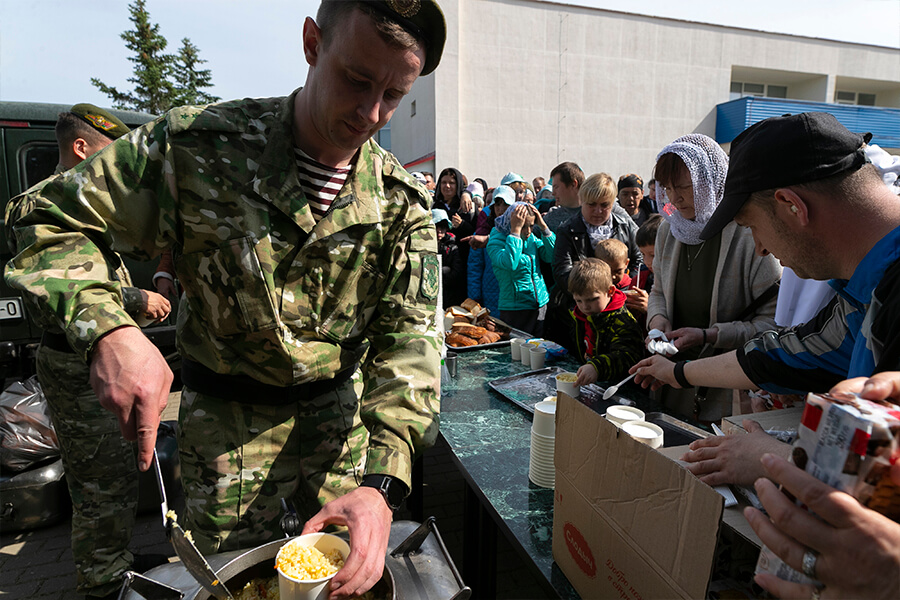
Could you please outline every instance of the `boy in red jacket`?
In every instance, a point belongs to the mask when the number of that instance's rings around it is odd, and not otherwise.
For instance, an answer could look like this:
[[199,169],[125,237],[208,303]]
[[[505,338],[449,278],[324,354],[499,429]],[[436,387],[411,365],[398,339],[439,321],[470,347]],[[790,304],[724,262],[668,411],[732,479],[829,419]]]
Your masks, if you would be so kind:
[[604,261],[594,258],[585,258],[575,264],[569,276],[568,286],[577,306],[571,312],[576,324],[576,345],[580,356],[585,363],[577,372],[576,385],[585,385],[598,381],[617,381],[626,376],[629,368],[643,357],[644,351],[642,333],[636,320],[625,306],[625,294],[614,286],[610,267]]

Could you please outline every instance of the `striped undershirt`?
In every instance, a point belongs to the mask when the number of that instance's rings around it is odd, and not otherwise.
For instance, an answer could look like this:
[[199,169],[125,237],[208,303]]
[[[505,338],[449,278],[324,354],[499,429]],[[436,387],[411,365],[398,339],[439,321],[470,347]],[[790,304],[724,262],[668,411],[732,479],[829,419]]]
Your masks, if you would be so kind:
[[325,215],[333,201],[342,188],[353,166],[333,168],[318,162],[310,157],[298,148],[294,147],[295,156],[299,174],[299,181],[314,217],[317,223]]

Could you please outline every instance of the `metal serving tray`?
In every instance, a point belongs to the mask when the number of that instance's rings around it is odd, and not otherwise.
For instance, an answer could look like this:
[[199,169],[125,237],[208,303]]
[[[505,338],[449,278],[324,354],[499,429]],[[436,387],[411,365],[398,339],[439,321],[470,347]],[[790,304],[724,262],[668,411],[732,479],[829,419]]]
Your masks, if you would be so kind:
[[[555,375],[566,371],[560,367],[552,366],[490,381],[488,385],[507,399],[529,412],[533,413],[535,404],[548,396],[556,396],[556,386]],[[581,401],[591,407],[598,402],[603,402],[607,406],[620,403],[615,401],[603,401],[602,396],[605,390],[593,384],[581,387]],[[625,402],[632,404],[629,400]]]
[[470,346],[457,347],[444,344],[447,351],[454,352],[467,352],[476,351],[507,346],[510,344],[510,340],[515,338],[532,339],[534,336],[526,332],[511,327],[504,322],[490,315],[489,318],[502,328],[510,330],[508,339],[486,344],[481,344]]
[[645,415],[645,420],[661,427],[664,432],[664,447],[671,447],[687,445],[696,440],[708,437],[713,435],[688,423],[661,412],[652,412]]
[[[553,366],[491,381],[487,384],[506,399],[533,414],[535,404],[548,396],[556,396],[556,388],[555,375],[566,371],[559,367]],[[700,438],[708,437],[710,434],[681,420],[661,412],[653,412],[645,414],[645,420],[661,427],[664,432],[664,446],[668,447],[686,445]],[[617,395],[605,401],[602,397],[606,389],[593,384],[581,387],[579,401],[599,414],[604,414],[607,408],[614,405],[627,405],[634,406],[635,402]]]

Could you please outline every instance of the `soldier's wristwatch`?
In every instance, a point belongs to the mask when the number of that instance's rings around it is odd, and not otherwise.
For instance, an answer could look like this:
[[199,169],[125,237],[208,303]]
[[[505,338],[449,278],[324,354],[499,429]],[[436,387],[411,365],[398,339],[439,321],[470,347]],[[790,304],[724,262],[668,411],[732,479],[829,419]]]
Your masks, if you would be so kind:
[[364,476],[361,486],[372,487],[376,489],[380,492],[391,509],[395,511],[399,508],[407,493],[406,486],[398,479],[392,476],[375,474]]

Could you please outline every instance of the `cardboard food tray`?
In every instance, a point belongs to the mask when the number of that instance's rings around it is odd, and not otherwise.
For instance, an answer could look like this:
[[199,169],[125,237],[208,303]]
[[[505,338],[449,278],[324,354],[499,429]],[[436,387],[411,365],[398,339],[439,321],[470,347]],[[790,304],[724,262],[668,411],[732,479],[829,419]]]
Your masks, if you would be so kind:
[[476,351],[506,346],[510,344],[510,339],[517,338],[530,339],[534,337],[529,333],[513,328],[502,321],[492,316],[487,317],[503,330],[509,331],[507,339],[496,342],[485,344],[478,344],[470,346],[455,347],[445,343],[444,345],[447,351],[456,352],[458,353]]

